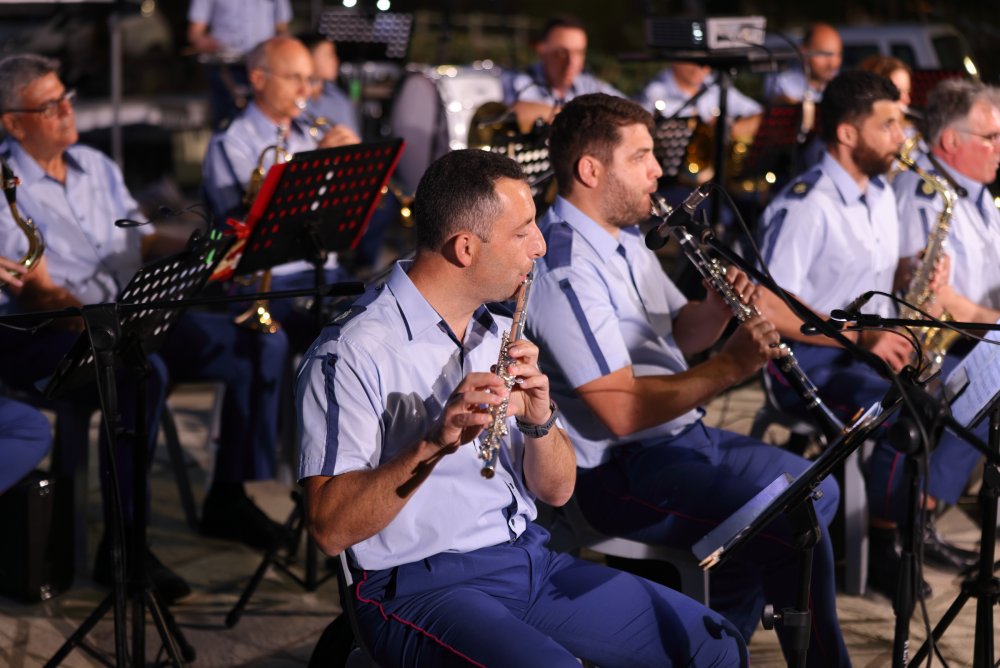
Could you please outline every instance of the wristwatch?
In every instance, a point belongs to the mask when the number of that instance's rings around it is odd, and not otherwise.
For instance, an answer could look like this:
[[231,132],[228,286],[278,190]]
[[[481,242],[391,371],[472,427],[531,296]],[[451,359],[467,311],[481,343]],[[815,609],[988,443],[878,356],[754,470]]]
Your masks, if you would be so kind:
[[531,424],[524,422],[519,418],[516,418],[516,424],[519,431],[527,437],[538,438],[546,436],[554,425],[558,415],[558,407],[554,401],[550,399],[550,406],[551,416],[542,424]]

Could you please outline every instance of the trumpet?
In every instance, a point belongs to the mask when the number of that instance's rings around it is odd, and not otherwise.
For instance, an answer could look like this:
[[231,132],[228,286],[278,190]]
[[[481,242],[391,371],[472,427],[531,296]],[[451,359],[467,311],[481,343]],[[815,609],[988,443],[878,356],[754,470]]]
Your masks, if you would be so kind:
[[[25,275],[33,270],[37,265],[45,250],[44,239],[39,229],[32,220],[21,215],[16,204],[16,189],[20,181],[6,161],[0,158],[0,165],[2,165],[2,186],[13,220],[27,238],[28,242],[28,250],[17,262],[23,267],[23,271],[13,273],[17,277]],[[0,281],[0,289],[4,286],[6,282]]]
[[[258,299],[253,302],[250,307],[235,317],[232,321],[239,326],[260,332],[271,334],[276,333],[280,328],[280,323],[274,320],[270,313],[268,299]],[[259,155],[254,169],[251,173],[249,182],[243,198],[243,204],[249,209],[252,205],[263,183],[266,173],[264,165],[267,156],[270,152],[274,153],[275,162],[287,162],[291,156],[280,141],[265,147]],[[269,268],[261,274],[259,285],[259,292],[270,292],[272,274]]]

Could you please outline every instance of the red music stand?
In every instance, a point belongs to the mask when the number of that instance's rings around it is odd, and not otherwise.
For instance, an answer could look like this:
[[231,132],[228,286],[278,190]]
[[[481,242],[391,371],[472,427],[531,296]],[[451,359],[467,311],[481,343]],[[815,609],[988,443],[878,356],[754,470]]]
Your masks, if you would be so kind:
[[917,109],[921,109],[926,106],[927,95],[936,84],[945,79],[956,78],[962,78],[966,75],[960,71],[938,70],[915,70],[912,72],[911,97],[911,101],[910,106]]
[[789,177],[796,171],[797,148],[800,142],[802,110],[801,104],[774,104],[766,109],[744,162],[740,178],[748,178],[762,174],[768,171],[781,172],[789,171]]
[[294,260],[305,259],[321,267],[327,252],[355,248],[363,234],[380,196],[397,164],[403,145],[401,138],[384,141],[297,153],[289,162],[275,164],[270,168],[245,222],[249,235],[234,273],[238,275],[248,274]]

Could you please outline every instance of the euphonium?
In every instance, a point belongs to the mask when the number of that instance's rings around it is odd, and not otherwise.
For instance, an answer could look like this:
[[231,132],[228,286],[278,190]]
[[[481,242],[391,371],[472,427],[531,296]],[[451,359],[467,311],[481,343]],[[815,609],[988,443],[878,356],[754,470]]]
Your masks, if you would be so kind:
[[[927,172],[916,164],[911,155],[920,140],[918,135],[907,140],[896,157],[899,163],[922,179],[925,185],[941,196],[944,206],[931,232],[917,267],[912,276],[905,297],[905,301],[920,309],[926,310],[926,306],[934,300],[930,287],[936,267],[944,252],[944,245],[950,230],[950,223],[957,197],[956,191],[941,176]],[[944,328],[929,328],[918,328],[914,333],[920,341],[922,356],[921,376],[925,378],[940,369],[948,349],[960,334],[956,331]],[[923,318],[921,314],[905,306],[901,310],[901,318]],[[954,318],[945,310],[937,319],[947,322]]]
[[510,330],[503,334],[499,356],[494,372],[503,379],[507,394],[499,406],[491,406],[489,410],[491,421],[483,433],[478,446],[478,455],[484,462],[481,474],[484,478],[491,479],[494,475],[503,438],[508,434],[507,413],[511,388],[517,382],[516,377],[509,374],[508,368],[514,361],[508,354],[510,346],[521,338],[525,322],[525,310],[534,272],[532,270],[520,285]]
[[[2,164],[2,187],[12,216],[15,223],[28,239],[28,249],[18,262],[25,270],[19,272],[15,272],[15,276],[21,277],[33,270],[44,253],[45,247],[44,240],[39,229],[30,218],[24,218],[20,213],[16,204],[16,189],[20,182],[19,178],[15,175],[7,163],[0,157],[0,164]],[[0,287],[4,286],[6,282],[0,281]]]
[[[265,299],[258,299],[253,302],[249,308],[235,317],[233,321],[237,325],[261,332],[271,334],[276,333],[280,328],[280,323],[272,319],[269,309],[269,302]],[[264,166],[265,160],[269,152],[274,151],[275,163],[287,161],[290,156],[288,152],[280,142],[266,147],[261,151],[254,169],[251,173],[247,188],[244,194],[243,203],[247,209],[251,207],[263,183],[266,173]],[[270,291],[271,281],[271,270],[267,269],[262,273],[259,285],[259,292],[265,293]]]
[[[685,255],[708,283],[723,299],[740,322],[745,322],[760,314],[756,307],[745,304],[725,277],[725,268],[714,258],[709,258],[694,238],[683,227],[673,226],[671,231]],[[793,353],[784,342],[777,345],[785,351],[785,355],[775,360],[775,364],[785,380],[801,397],[807,410],[814,419],[829,443],[843,433],[844,425],[822,400],[816,387],[800,367]],[[666,221],[672,210],[662,197],[654,194],[651,198],[652,214]]]

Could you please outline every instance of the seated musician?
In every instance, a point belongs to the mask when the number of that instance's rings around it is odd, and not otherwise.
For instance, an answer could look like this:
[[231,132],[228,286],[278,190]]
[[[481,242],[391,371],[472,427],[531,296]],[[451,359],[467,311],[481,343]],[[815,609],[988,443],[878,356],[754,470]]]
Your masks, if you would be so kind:
[[[0,396],[0,469],[0,494],[10,488],[35,468],[48,453],[51,442],[50,426],[47,418],[37,409],[4,396]],[[24,267],[0,255],[0,285],[10,285],[18,289],[24,286],[18,275],[24,272]]]
[[[686,118],[696,116],[704,123],[713,123],[720,114],[720,89],[709,66],[686,62],[675,62],[647,83],[636,99],[647,111],[669,117]],[[740,119],[759,115],[762,110],[761,105],[735,88],[730,86],[727,97],[727,114],[730,119]]]
[[805,34],[801,45],[803,62],[768,78],[765,83],[765,96],[773,102],[786,104],[808,101],[818,104],[822,98],[825,87],[840,71],[843,55],[843,46],[838,30],[825,22],[812,24]]
[[351,100],[338,84],[340,63],[335,43],[320,33],[309,33],[299,36],[299,39],[312,55],[317,85],[308,99],[304,115],[313,122],[321,119],[325,123],[310,129],[312,134],[320,132],[324,133],[333,126],[340,124],[360,138],[361,132],[357,109]]
[[[286,159],[299,152],[359,143],[359,136],[345,123],[335,123],[314,133],[310,132],[312,120],[302,118],[307,102],[318,82],[311,53],[299,40],[283,35],[258,44],[248,55],[247,67],[254,98],[224,132],[218,133],[211,140],[203,164],[203,187],[210,209],[218,225],[230,217],[242,220],[248,211],[254,195],[249,193],[251,176],[259,167],[265,171],[276,162],[277,147]],[[271,301],[271,315],[289,331],[294,350],[303,350],[315,336],[312,318],[308,314],[292,310],[292,300]],[[281,290],[313,287],[314,282],[313,266],[303,259],[273,267],[272,290]],[[338,267],[337,256],[331,253],[325,266],[325,279],[329,284],[344,279],[347,275]]]
[[287,34],[292,15],[291,0],[270,0],[266,2],[247,2],[243,0],[191,0],[187,16],[188,22],[187,37],[193,51],[207,60],[214,128],[222,128],[246,106],[250,87],[244,62],[247,53],[259,43],[276,35]]
[[[16,312],[55,309],[112,301],[147,258],[175,251],[184,242],[152,231],[149,227],[117,228],[114,220],[142,218],[117,165],[101,153],[78,143],[72,93],[59,79],[57,61],[31,54],[10,56],[0,61],[0,117],[8,136],[0,146],[0,153],[21,181],[15,197],[21,216],[34,220],[46,242],[45,254],[35,269],[24,276],[22,286],[11,285],[6,311]],[[278,403],[288,342],[284,335],[262,336],[232,324],[229,314],[190,311],[174,326],[158,354],[151,357],[153,371],[148,390],[147,420],[150,434],[137,442],[153,446],[167,383],[167,366],[171,381],[218,380],[225,382],[219,447],[201,522],[202,533],[259,547],[272,546],[285,538],[284,529],[261,512],[246,495],[243,481],[272,477],[275,468]],[[60,331],[54,326],[36,333],[0,329],[0,372],[5,383],[22,390],[33,390],[35,382],[47,378],[76,339],[82,324],[76,319]],[[79,430],[68,430],[67,459],[85,453],[88,423],[97,396],[90,387],[67,402],[79,413]],[[27,244],[7,206],[0,209],[0,254],[20,258]],[[130,451],[138,446],[128,434],[119,441],[118,459],[128,526],[132,499]],[[173,600],[190,591],[184,581],[157,563],[153,576],[165,598]],[[133,425],[136,383],[125,377],[118,393],[126,425]],[[101,583],[110,583],[109,541],[101,540],[94,578]]]
[[[348,550],[358,585],[346,604],[355,607],[362,639],[381,667],[473,665],[579,667],[578,657],[603,666],[747,666],[743,640],[726,619],[683,595],[646,580],[547,549],[548,533],[535,524],[535,499],[559,506],[572,495],[576,458],[550,399],[548,378],[537,369],[537,346],[516,335],[503,356],[501,339],[513,320],[483,305],[514,298],[546,246],[535,223],[531,192],[518,164],[502,155],[473,149],[453,151],[432,164],[421,179],[414,199],[418,249],[414,260],[397,263],[384,286],[370,288],[344,316],[329,325],[306,355],[298,379],[297,404],[302,435],[300,467],[310,532],[328,555]],[[499,449],[492,478],[481,475],[484,463],[476,453],[491,431]],[[500,373],[516,376],[517,382],[506,382]]]
[[507,71],[503,73],[503,102],[515,111],[521,131],[528,132],[537,120],[549,124],[560,107],[579,95],[598,92],[625,97],[622,93],[609,84],[584,71],[588,41],[584,25],[575,17],[567,15],[558,15],[548,19],[534,48],[539,60],[524,72]]
[[[687,301],[663,271],[655,254],[645,246],[638,226],[649,218],[650,196],[662,171],[653,155],[652,116],[632,101],[598,94],[577,97],[554,120],[549,144],[560,194],[540,223],[549,251],[538,267],[527,319],[528,334],[538,344],[540,365],[551,379],[552,392],[564,415],[578,461],[576,494],[582,511],[599,531],[652,543],[688,548],[784,473],[799,475],[809,466],[807,461],[749,437],[705,426],[701,405],[756,372],[763,364],[781,354],[774,325],[758,315],[740,324],[713,358],[689,368],[683,355],[704,352],[719,339],[734,316],[730,305],[712,290],[704,301]],[[742,548],[712,576],[710,607],[724,614],[748,640],[757,627],[764,602],[782,608],[796,601],[800,566],[787,521],[779,520]],[[836,513],[839,489],[829,477],[819,485],[824,495],[815,505],[823,536],[815,549],[811,583],[812,634],[809,643],[808,665],[844,666],[850,663],[836,614],[833,555],[827,528]],[[732,268],[725,276],[745,304],[753,304],[757,290],[744,274]],[[794,650],[794,630],[779,627],[779,638],[788,658]]]
[[[827,149],[820,163],[797,178],[765,209],[759,230],[763,256],[777,283],[821,315],[845,306],[861,294],[873,289],[889,293],[905,288],[900,255],[900,225],[893,191],[884,180],[903,141],[898,91],[888,79],[867,71],[854,70],[841,74],[828,85],[821,103],[822,137]],[[804,336],[800,330],[801,321],[772,293],[764,292],[760,306],[792,344],[800,365],[820,390],[820,394],[845,421],[885,396],[889,382],[830,338]],[[895,541],[896,524],[905,514],[907,491],[899,454],[886,434],[882,434],[869,463],[868,482],[870,529],[868,585],[892,598],[896,593],[899,562]],[[977,451],[946,431],[931,456],[930,495],[952,501],[956,498],[953,476],[965,481],[978,459]],[[846,334],[897,371],[912,360],[911,342],[899,332],[877,329]],[[966,563],[969,555],[942,543],[931,525],[927,527],[924,556]],[[778,403],[791,413],[802,413],[794,392],[776,382],[774,386]],[[896,312],[890,300],[876,295],[863,310],[890,317]],[[943,277],[935,277],[933,290],[945,290]],[[920,584],[925,596],[930,594],[928,585]]]

